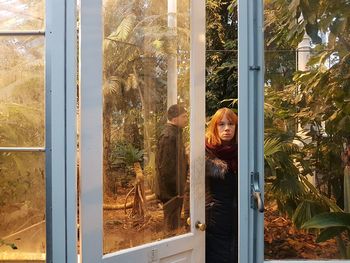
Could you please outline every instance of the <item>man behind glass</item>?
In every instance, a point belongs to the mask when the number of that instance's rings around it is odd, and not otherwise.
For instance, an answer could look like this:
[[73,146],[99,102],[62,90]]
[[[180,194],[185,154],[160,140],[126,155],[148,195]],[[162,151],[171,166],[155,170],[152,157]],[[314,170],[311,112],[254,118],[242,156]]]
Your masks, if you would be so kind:
[[186,156],[182,133],[188,122],[187,110],[183,107],[175,103],[174,105],[170,106],[167,112],[167,118],[168,120],[159,138],[157,146],[156,165],[156,193],[158,198],[163,204],[164,222],[165,228],[168,232],[174,230],[180,227],[181,212],[182,208],[184,191],[188,166],[187,156]]

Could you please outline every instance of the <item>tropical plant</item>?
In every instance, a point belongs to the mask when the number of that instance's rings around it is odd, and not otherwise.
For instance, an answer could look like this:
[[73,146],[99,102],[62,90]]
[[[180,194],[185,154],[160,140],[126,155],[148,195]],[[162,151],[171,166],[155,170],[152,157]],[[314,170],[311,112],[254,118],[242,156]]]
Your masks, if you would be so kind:
[[[349,95],[347,74],[349,67],[347,62],[348,58],[349,48],[344,42],[350,35],[348,20],[350,6],[344,1],[339,1],[334,5],[327,1],[294,1],[288,2],[275,0],[268,1],[268,5],[272,8],[274,15],[270,14],[267,26],[271,28],[274,24],[276,34],[266,42],[269,44],[278,45],[287,41],[294,47],[300,42],[305,32],[310,36],[314,44],[313,53],[308,63],[309,70],[296,72],[293,77],[293,81],[285,84],[279,94],[283,98],[283,103],[286,107],[289,120],[300,124],[305,134],[310,138],[304,150],[310,157],[310,165],[314,167],[318,187],[329,197],[334,196],[341,206],[342,190],[338,185],[342,185],[342,169],[340,157],[343,145],[349,137]],[[328,41],[321,43],[321,35],[328,36]]]
[[[238,78],[237,73],[237,60],[238,56],[237,49],[237,9],[235,8],[229,9],[231,1],[227,0],[210,0],[206,2],[206,12],[207,16],[206,25],[206,112],[207,116],[211,116],[219,107],[226,106],[232,106],[230,101],[225,99],[237,98],[237,82]],[[234,105],[235,109],[238,105]]]
[[336,237],[340,253],[342,258],[346,259],[350,259],[350,214],[342,212],[336,211],[338,212],[331,212],[319,214],[315,216],[311,219],[303,224],[302,228],[308,229],[313,228],[317,229],[321,229],[320,233],[316,240],[318,242],[323,242]]
[[[0,147],[43,147],[45,143],[45,102],[44,79],[44,38],[40,36],[17,36],[2,38],[0,42],[1,53],[0,58],[2,62],[0,69]],[[0,154],[0,205],[1,235],[7,235],[24,227],[42,221],[45,216],[45,163],[45,154],[37,152],[14,152],[3,150]],[[21,30],[27,29],[34,30],[43,28],[44,5],[43,1],[35,1],[19,0],[16,4],[25,10],[25,16],[15,8],[9,8],[0,19],[0,27],[4,30],[12,29]],[[5,245],[15,248],[17,247],[6,238],[2,238],[0,242],[0,246]],[[4,9],[13,4],[6,1],[1,4]],[[8,15],[12,18],[3,20]]]
[[[0,53],[3,63],[0,69],[0,73],[2,77],[0,83],[0,118],[1,122],[0,133],[0,145],[4,147],[39,147],[44,145],[45,132],[44,114],[45,110],[44,87],[44,79],[42,75],[44,71],[43,56],[43,41],[34,37],[17,38],[13,41],[5,40],[0,41],[0,46],[4,52]],[[41,189],[44,187],[43,169],[44,161],[43,154],[33,153],[20,153],[2,152],[0,155],[0,161],[1,165],[0,176],[1,185],[0,190],[0,204],[29,201],[33,207],[42,207],[45,200],[43,191],[31,191],[34,184]],[[12,77],[5,77],[8,75]]]
[[114,142],[114,148],[112,152],[113,153],[112,158],[112,163],[116,164],[121,162],[130,167],[136,162],[141,162],[143,157],[143,151],[136,148],[131,144],[127,142],[118,141],[120,142]]
[[[151,160],[155,145],[155,126],[162,126],[159,120],[165,121],[156,117],[166,112],[166,97],[167,59],[169,55],[178,54],[178,77],[178,101],[188,103],[189,96],[188,92],[189,74],[189,21],[188,12],[189,8],[187,2],[179,5],[177,15],[178,19],[176,30],[170,29],[167,25],[168,14],[165,1],[144,1],[138,0],[130,1],[120,0],[118,1],[105,1],[104,6],[105,10],[104,47],[104,171],[105,177],[108,177],[108,162],[111,151],[112,130],[117,117],[127,116],[132,109],[140,112],[141,119],[133,122],[130,118],[124,118],[122,126],[137,125],[136,133],[129,136],[140,138],[141,145],[136,145],[144,149],[145,160]],[[124,134],[131,131],[125,130]]]
[[120,178],[113,178],[114,183],[120,179],[122,186],[126,186],[135,177],[134,164],[137,163],[141,163],[143,160],[144,151],[138,149],[130,143],[126,141],[113,141],[111,154],[109,162],[110,162],[112,167],[125,167],[124,175]]
[[[273,0],[265,2],[266,9],[265,13],[266,21],[265,25],[266,49],[272,49],[265,57],[274,57],[266,61],[268,70],[266,75],[265,136],[272,147],[272,151],[267,147],[264,151],[276,152],[286,143],[295,145],[297,151],[289,155],[290,160],[275,161],[284,157],[285,150],[270,160],[274,155],[266,156],[267,176],[272,179],[270,183],[274,185],[280,180],[277,176],[273,178],[273,173],[281,172],[282,183],[288,180],[289,185],[293,179],[300,187],[296,187],[293,195],[285,191],[284,184],[278,184],[273,190],[272,198],[286,201],[281,206],[282,210],[288,210],[296,226],[307,229],[322,228],[318,241],[323,241],[336,236],[339,249],[343,258],[349,257],[349,247],[346,243],[348,231],[348,222],[342,225],[342,220],[347,217],[340,208],[343,204],[343,169],[340,156],[343,150],[343,143],[349,143],[349,107],[349,49],[348,40],[350,36],[349,12],[350,6],[347,1],[338,1],[334,3],[328,0],[318,1],[308,1],[296,0],[290,1]],[[292,55],[306,32],[312,41],[312,51],[307,71],[295,71],[295,65],[291,65],[288,61],[294,62],[293,58],[288,57],[288,49]],[[306,175],[312,175],[315,179],[315,186],[307,180]],[[283,167],[282,163],[294,165],[296,169]],[[277,137],[280,140],[276,144],[272,139]],[[280,195],[276,194],[276,189],[281,189]],[[281,52],[272,51],[279,48]]]
[[333,205],[332,201],[327,198],[322,196],[316,188],[310,183],[306,177],[310,173],[310,169],[306,170],[307,164],[305,160],[305,155],[301,149],[291,141],[287,139],[275,138],[266,138],[264,145],[265,167],[265,177],[266,197],[276,201],[280,211],[288,214],[296,226],[299,227],[306,221],[310,219],[315,215],[322,212],[328,211],[329,206]]

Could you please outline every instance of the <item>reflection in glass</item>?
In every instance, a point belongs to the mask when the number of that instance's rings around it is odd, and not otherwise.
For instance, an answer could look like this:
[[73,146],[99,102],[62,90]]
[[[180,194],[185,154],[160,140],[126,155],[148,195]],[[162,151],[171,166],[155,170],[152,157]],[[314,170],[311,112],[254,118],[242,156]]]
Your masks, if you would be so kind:
[[44,146],[44,100],[44,37],[40,36],[27,36],[19,37],[0,37],[0,47],[1,51],[0,56],[0,123],[0,147],[6,147],[10,146],[17,147],[40,147]]
[[[175,1],[171,0],[165,1],[155,0],[151,1],[105,0],[103,4],[104,10],[104,40],[103,44],[104,58],[104,107],[103,111],[104,147],[104,253],[109,253],[188,232],[186,221],[189,212],[187,195],[180,214],[180,227],[170,231],[165,228],[162,202],[156,197],[157,177],[157,161],[158,145],[167,122],[167,108],[173,104],[179,104],[189,109],[189,61],[190,57],[189,42],[189,0]],[[181,131],[183,146],[179,139],[175,144],[173,159],[178,159],[180,148],[184,153],[189,144],[189,125]]]
[[[274,1],[265,1],[265,63],[266,68],[265,85],[265,259],[333,259],[350,258],[344,248],[350,249],[348,228],[350,223],[350,217],[340,225],[331,227],[325,219],[332,217],[335,221],[347,216],[346,205],[350,200],[346,195],[346,190],[350,185],[348,179],[350,163],[350,151],[347,150],[350,143],[349,101],[350,95],[348,72],[349,72],[349,48],[344,46],[341,39],[344,35],[347,40],[349,33],[349,25],[344,23],[340,30],[331,30],[348,16],[341,12],[330,11],[328,7],[312,3],[307,7],[310,13],[306,12],[305,7],[301,4],[296,5]],[[334,9],[342,10],[346,7],[341,4]],[[296,14],[302,14],[297,21]],[[316,15],[313,19],[310,15]]]
[[5,260],[45,260],[46,246],[45,233],[45,153],[16,153],[0,152],[0,159],[0,236],[0,261]]
[[0,0],[0,30],[43,30],[45,25],[44,17],[45,7],[45,0]]

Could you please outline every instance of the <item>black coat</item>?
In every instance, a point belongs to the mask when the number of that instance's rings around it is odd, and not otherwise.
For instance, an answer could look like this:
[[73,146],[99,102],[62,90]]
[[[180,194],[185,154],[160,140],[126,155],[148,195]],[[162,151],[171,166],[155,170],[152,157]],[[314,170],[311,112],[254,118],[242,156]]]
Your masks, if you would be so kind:
[[206,152],[206,222],[207,226],[206,233],[206,263],[237,263],[238,221],[238,186],[237,173],[229,170],[226,162],[218,158],[208,150]]
[[158,140],[156,158],[156,166],[155,191],[159,200],[165,202],[178,195],[183,195],[186,178],[188,164],[184,145],[182,137],[182,129],[174,125],[167,123]]

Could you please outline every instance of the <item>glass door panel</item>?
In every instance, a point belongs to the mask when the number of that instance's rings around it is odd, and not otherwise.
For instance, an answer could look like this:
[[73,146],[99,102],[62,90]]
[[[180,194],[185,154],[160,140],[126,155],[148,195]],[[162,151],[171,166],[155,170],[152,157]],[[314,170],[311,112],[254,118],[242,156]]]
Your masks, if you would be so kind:
[[45,210],[46,199],[45,196],[45,153],[26,153],[0,152],[0,164],[1,168],[0,175],[0,194],[1,198],[0,203],[0,218],[1,222],[0,229],[1,242],[0,251],[0,262],[8,260],[25,260],[26,262],[32,260],[45,260],[46,247]]
[[190,0],[149,1],[139,2],[105,0],[103,4],[104,18],[103,61],[103,139],[104,147],[103,160],[104,184],[104,212],[103,216],[104,234],[104,253],[109,253],[186,233],[191,229],[186,222],[190,215],[189,206],[190,173],[189,166],[190,127],[188,120],[190,113],[189,95],[190,79]]
[[0,0],[0,26],[1,30],[43,30],[45,25],[45,1],[39,0],[30,1],[26,0]]
[[[307,7],[298,2],[265,1],[265,142],[265,223],[264,228],[265,260],[325,260],[349,259],[349,234],[348,229],[350,222],[348,206],[350,201],[349,188],[350,168],[349,99],[350,93],[347,73],[349,69],[348,56],[350,51],[343,41],[349,37],[349,24],[341,22],[349,18],[348,13],[342,11],[350,9],[345,3],[338,3],[330,11],[329,6],[309,2]],[[333,225],[327,219],[332,218],[334,223],[345,217],[345,222]],[[342,24],[341,30],[333,30],[335,26]]]
[[45,39],[44,35],[45,17],[44,13],[45,1],[19,1],[0,1],[0,47],[1,51],[0,58],[1,62],[0,69],[0,194],[0,256],[0,262],[17,261],[42,261],[46,259],[46,189],[45,116]]
[[81,1],[80,54],[80,144],[80,183],[81,187],[79,215],[81,229],[80,240],[82,259],[97,262],[187,262],[204,261],[204,232],[199,229],[200,222],[204,222],[204,176],[205,80],[205,1],[197,1],[195,5],[190,1],[156,1],[104,1],[100,3],[93,1]]
[[0,134],[0,147],[43,147],[45,138],[45,102],[44,98],[45,94],[44,89],[44,36],[4,36],[0,38],[1,57],[0,74],[0,117],[1,121]]

